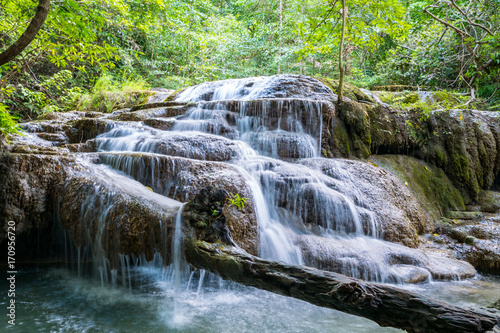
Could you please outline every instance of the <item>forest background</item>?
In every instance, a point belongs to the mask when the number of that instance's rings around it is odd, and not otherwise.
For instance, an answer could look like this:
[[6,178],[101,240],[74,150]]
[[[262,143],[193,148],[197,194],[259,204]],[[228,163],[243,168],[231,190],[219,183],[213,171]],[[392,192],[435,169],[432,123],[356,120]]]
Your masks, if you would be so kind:
[[[47,112],[76,110],[95,110],[109,112],[134,102],[152,87],[176,89],[212,80],[291,73],[339,79],[339,58],[341,54],[347,82],[365,88],[389,85],[405,85],[424,89],[453,91],[485,102],[490,110],[500,110],[500,16],[500,0],[462,0],[429,1],[384,0],[380,1],[355,0],[345,1],[346,26],[343,47],[339,53],[342,30],[342,2],[318,0],[99,0],[52,0],[49,14],[37,36],[19,56],[0,67],[0,133],[6,135],[19,131],[18,121],[32,120]],[[37,11],[38,0],[0,0],[0,54],[21,36]]]

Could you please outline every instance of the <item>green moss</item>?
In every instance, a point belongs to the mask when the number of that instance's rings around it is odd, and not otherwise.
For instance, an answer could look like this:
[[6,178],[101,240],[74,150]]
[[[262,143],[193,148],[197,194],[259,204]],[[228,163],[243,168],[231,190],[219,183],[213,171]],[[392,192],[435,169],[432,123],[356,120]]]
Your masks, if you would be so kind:
[[168,96],[165,100],[166,101],[174,101],[177,96],[186,89],[188,88],[185,88],[187,87],[178,89]]
[[394,94],[393,94],[389,92],[374,92],[380,99],[383,102],[389,104],[393,104],[394,102]]
[[478,144],[478,148],[479,154],[481,159],[486,159],[488,158],[488,154],[485,147],[483,142],[481,140]]
[[433,98],[435,102],[440,104],[445,108],[452,108],[461,104],[461,101],[455,96],[452,93],[444,91],[438,91],[433,93]]
[[418,92],[412,91],[376,91],[375,94],[385,103],[393,105],[404,110],[427,109],[431,110],[444,109],[450,109],[458,107],[465,102],[461,100],[460,97],[446,91],[442,91],[432,92],[432,96],[423,100]]
[[386,86],[373,86],[371,90],[378,91],[401,92],[404,91],[415,91],[419,89],[420,88],[412,86],[404,85],[388,85]]
[[[354,101],[358,102],[360,100],[369,102],[374,103],[374,100],[369,96],[364,93],[357,87],[349,83],[344,82],[343,87],[343,95]],[[330,88],[334,92],[338,95],[338,90],[339,80],[329,79],[322,77],[317,76],[316,79],[324,84]]]
[[[348,136],[346,130],[342,125],[340,122],[335,122],[333,128],[332,127],[333,132],[332,136],[333,146],[332,148],[340,153],[340,156],[348,157],[350,154],[350,145]],[[328,157],[332,157],[334,156],[330,156]]]
[[[352,147],[357,156],[365,158],[369,156],[371,151],[371,145],[372,141],[369,116],[368,115],[368,109],[366,105],[355,102],[341,102],[339,114],[347,127],[351,127],[354,131],[350,131],[351,135]],[[345,146],[347,141],[344,137],[342,140]]]
[[445,156],[440,150],[436,149],[435,151],[436,161],[437,166],[443,166],[445,162]]
[[345,156],[349,156],[350,154],[350,146],[348,137],[346,132],[342,130],[341,132],[340,130],[340,137],[342,144],[344,148],[345,154]]
[[454,154],[453,155],[453,167],[455,175],[460,179],[465,182],[469,182],[470,176],[468,166],[469,166],[469,162],[467,158],[457,153],[456,153]]
[[404,183],[406,182],[416,197],[434,219],[439,219],[447,210],[465,210],[465,205],[464,200],[459,190],[453,184],[441,168],[433,166],[415,158],[401,155],[385,155],[381,156],[373,156],[369,159],[374,161],[379,165],[390,171],[400,178]]
[[394,93],[393,96],[393,103],[402,104],[412,104],[416,103],[420,101],[420,95],[416,92],[403,92],[399,93]]

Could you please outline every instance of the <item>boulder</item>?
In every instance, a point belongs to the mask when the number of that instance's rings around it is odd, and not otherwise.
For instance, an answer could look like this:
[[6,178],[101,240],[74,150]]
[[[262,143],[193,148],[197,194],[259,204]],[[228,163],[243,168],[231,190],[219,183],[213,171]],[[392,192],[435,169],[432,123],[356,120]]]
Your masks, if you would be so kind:
[[479,207],[480,205],[480,209],[482,212],[493,213],[499,213],[500,211],[500,192],[492,191],[482,191],[479,195],[478,202]]
[[488,215],[476,221],[468,221],[464,224],[456,225],[450,225],[441,231],[448,235],[456,241],[456,243],[450,244],[449,248],[452,249],[457,258],[467,261],[480,271],[495,274],[500,274],[500,225],[498,215]]
[[15,221],[17,244],[24,244],[16,248],[16,260],[21,261],[52,258],[55,254],[54,239],[51,233],[53,226],[53,218],[55,211],[55,197],[57,193],[58,184],[62,183],[68,176],[68,172],[76,163],[74,158],[66,156],[0,153],[0,221],[1,225],[0,232],[0,239],[1,249],[6,248],[7,225],[9,221]]
[[297,241],[304,255],[305,264],[314,267],[369,281],[400,283],[419,283],[425,281],[430,277],[441,280],[452,280],[470,278],[475,276],[476,272],[472,266],[466,262],[433,255],[427,255],[419,250],[409,248],[399,245],[365,237],[345,238],[327,238],[310,235],[302,235],[297,237]]
[[176,215],[181,203],[150,191],[142,185],[102,165],[87,164],[85,170],[76,173],[65,182],[56,198],[58,204],[56,213],[63,228],[68,231],[71,237],[77,246],[91,247],[95,261],[109,260],[109,268],[119,268],[120,255],[132,255],[136,257],[145,256],[146,260],[151,261],[156,252],[161,253],[165,263],[170,263],[170,253]]
[[223,189],[228,193],[235,194],[248,199],[244,209],[240,210],[225,199],[221,204],[224,208],[223,213],[228,227],[236,244],[248,252],[254,254],[258,253],[258,224],[255,203],[251,189],[242,173],[235,166],[225,163],[195,160],[178,157],[151,154],[103,153],[98,156],[100,161],[131,176],[154,191],[171,198],[184,202],[192,200],[201,189],[208,187]]

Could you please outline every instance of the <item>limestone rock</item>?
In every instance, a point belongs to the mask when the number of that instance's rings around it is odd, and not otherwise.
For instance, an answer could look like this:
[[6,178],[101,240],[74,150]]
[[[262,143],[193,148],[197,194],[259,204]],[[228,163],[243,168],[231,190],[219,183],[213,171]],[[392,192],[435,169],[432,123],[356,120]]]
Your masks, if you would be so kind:
[[499,192],[491,191],[482,191],[479,196],[478,203],[480,206],[480,210],[483,212],[493,213],[497,213],[500,212],[500,194]]
[[[216,99],[223,100],[225,88],[230,87],[230,89],[239,91],[240,96],[247,100],[251,100],[257,98],[301,98],[316,100],[333,100],[337,97],[330,88],[320,83],[317,79],[300,75],[277,75],[269,77],[259,77],[248,79],[239,79],[219,81],[205,83],[192,87],[186,89],[175,95],[176,101],[184,101],[189,94],[191,101],[198,101]],[[198,95],[193,98],[193,94]]]
[[425,281],[430,275],[435,279],[447,280],[460,279],[474,277],[476,273],[475,269],[467,262],[431,255],[427,255],[419,250],[407,248],[401,245],[384,242],[370,238],[358,237],[354,238],[332,239],[309,235],[298,236],[297,241],[304,254],[306,265],[366,280],[382,282],[398,282],[417,283]]
[[226,223],[236,244],[250,253],[257,253],[258,245],[258,229],[255,202],[251,190],[244,177],[238,169],[227,163],[200,161],[178,157],[149,154],[103,153],[99,155],[100,161],[126,173],[145,185],[150,187],[156,192],[183,202],[193,200],[195,196],[203,188],[210,187],[224,190],[228,193],[238,194],[242,197],[249,198],[244,210],[238,210],[235,206],[229,207],[227,200],[222,203]]
[[68,231],[77,246],[91,247],[95,256],[109,260],[111,269],[119,266],[119,255],[133,255],[138,257],[144,253],[146,260],[151,261],[156,251],[160,253],[167,264],[170,259],[170,252],[176,215],[181,203],[152,192],[142,185],[103,166],[87,164],[86,169],[78,172],[67,180],[56,197],[58,201],[57,213],[62,227]]
[[480,212],[460,211],[447,211],[445,216],[449,219],[469,220],[473,220],[480,217],[483,214]]
[[16,247],[16,259],[20,261],[48,257],[54,254],[51,244],[53,240],[50,231],[52,226],[55,206],[53,199],[57,192],[57,185],[67,177],[68,170],[75,162],[74,158],[54,155],[38,155],[2,153],[0,157],[0,209],[1,215],[0,243],[5,245],[8,221],[15,221],[17,243],[26,245]]
[[418,243],[417,235],[430,231],[431,225],[430,218],[426,213],[422,206],[415,198],[408,188],[396,177],[378,166],[364,162],[341,159],[330,160],[323,159],[319,160],[307,160],[302,163],[310,167],[321,170],[324,174],[332,178],[332,187],[351,198],[355,201],[356,205],[368,208],[374,212],[382,238],[394,242],[399,242],[411,247],[416,247]]

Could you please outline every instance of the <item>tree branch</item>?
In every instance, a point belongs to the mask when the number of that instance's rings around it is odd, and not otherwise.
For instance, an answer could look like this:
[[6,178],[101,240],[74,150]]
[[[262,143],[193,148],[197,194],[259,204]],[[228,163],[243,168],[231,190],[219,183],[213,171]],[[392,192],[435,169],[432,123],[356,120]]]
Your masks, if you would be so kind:
[[478,27],[484,30],[489,34],[492,36],[494,36],[494,35],[489,29],[482,25],[474,22],[471,20],[469,18],[463,10],[456,4],[455,0],[451,0],[451,4],[464,16],[471,25]]
[[26,30],[17,41],[13,44],[6,50],[0,54],[0,66],[14,59],[18,55],[33,41],[46,19],[50,8],[50,0],[39,0],[39,4],[35,15]]
[[432,300],[412,292],[388,285],[367,282],[335,273],[302,266],[287,265],[253,256],[239,249],[219,243],[215,244],[194,240],[188,237],[185,243],[186,257],[189,263],[196,267],[208,270],[220,276],[224,279],[306,301],[319,306],[330,308],[370,319],[382,326],[390,326],[400,328],[412,333],[424,332],[431,333],[453,332],[458,333],[486,332],[494,327],[498,320],[493,315],[481,313]]
[[423,11],[432,17],[439,22],[449,27],[455,31],[463,38],[465,38],[465,36],[472,38],[472,36],[466,32],[461,30],[455,26],[439,18],[430,12],[429,13],[428,8],[436,8],[436,6],[430,5],[423,9]]

